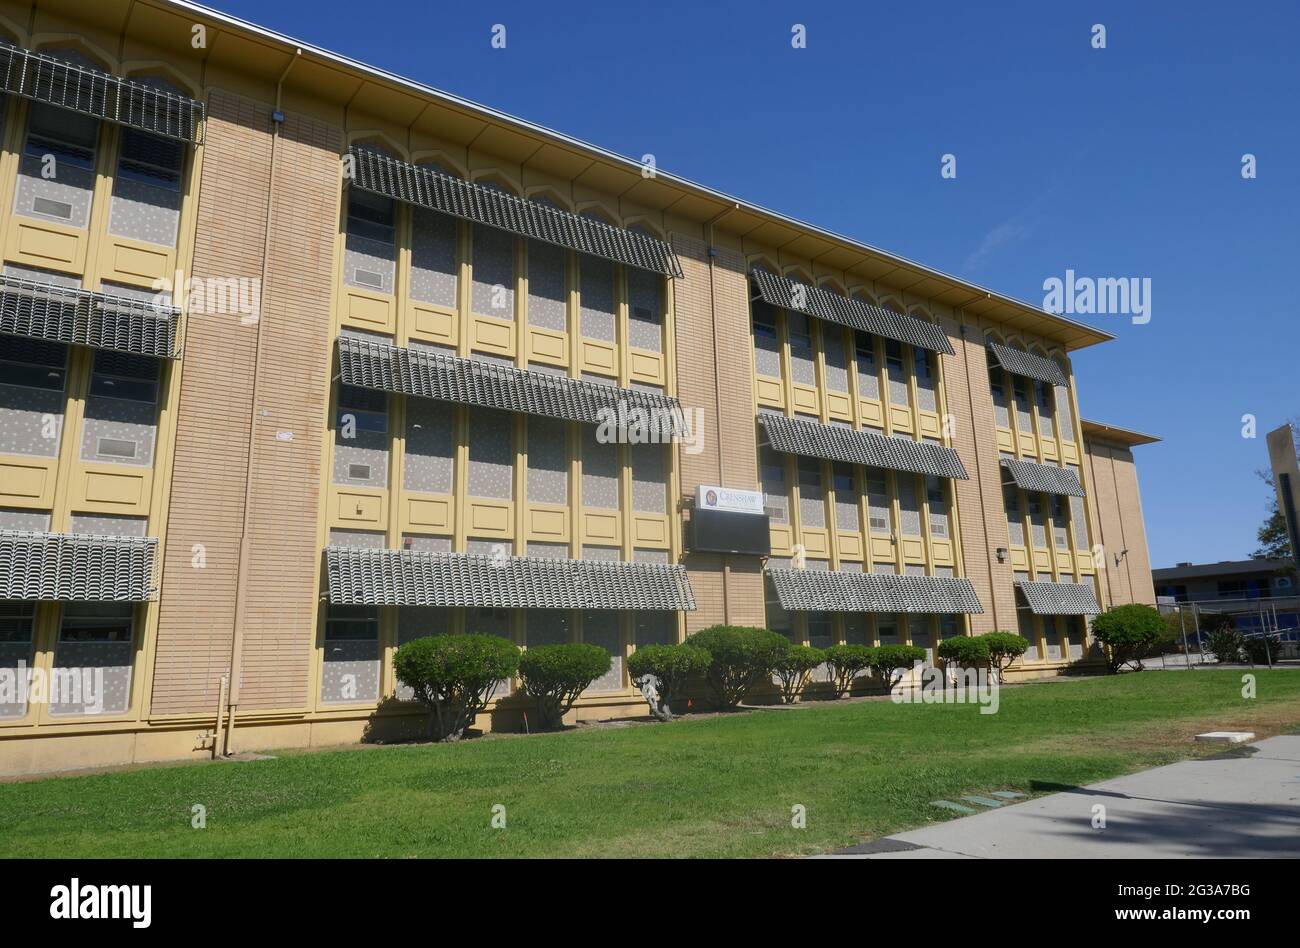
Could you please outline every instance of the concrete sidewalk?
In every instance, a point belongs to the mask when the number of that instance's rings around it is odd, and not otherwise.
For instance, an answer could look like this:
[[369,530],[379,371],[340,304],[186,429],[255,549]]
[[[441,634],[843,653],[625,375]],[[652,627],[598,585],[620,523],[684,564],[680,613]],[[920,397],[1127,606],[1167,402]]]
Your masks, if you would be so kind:
[[[1080,788],[1064,787],[1052,795],[975,814],[857,846],[821,858],[1113,858],[1300,857],[1300,736],[1280,736],[1236,748],[1215,757],[1182,762]],[[1105,807],[1105,829],[1093,827],[1095,805]]]

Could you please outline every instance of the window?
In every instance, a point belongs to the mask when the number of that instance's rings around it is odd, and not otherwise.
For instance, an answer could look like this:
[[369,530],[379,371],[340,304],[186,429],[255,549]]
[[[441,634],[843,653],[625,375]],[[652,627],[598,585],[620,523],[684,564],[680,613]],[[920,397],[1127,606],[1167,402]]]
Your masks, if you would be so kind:
[[598,441],[596,430],[584,425],[583,433],[581,499],[583,506],[614,510],[620,508],[620,477],[621,469],[617,444]]
[[912,645],[925,650],[927,663],[933,663],[934,657],[934,650],[933,635],[930,628],[930,619],[928,615],[911,614],[908,618],[908,627]]
[[890,614],[877,614],[876,619],[876,632],[879,645],[900,644],[898,621],[897,616]]
[[1019,376],[1013,376],[1013,388],[1018,429],[1024,433],[1033,434],[1032,414],[1029,407],[1024,379]]
[[825,380],[828,391],[848,392],[848,377],[847,358],[843,332],[838,326],[823,325],[822,329],[825,369]]
[[407,490],[448,495],[453,491],[454,445],[453,415],[445,405],[422,399],[407,399],[406,404],[406,452],[403,467],[404,486]]
[[785,472],[785,457],[768,447],[761,447],[760,452],[760,475],[764,497],[765,511],[772,522],[784,524],[789,522],[789,495]]
[[831,613],[827,612],[815,611],[807,613],[808,642],[810,646],[820,649],[826,648],[834,644],[834,636]]
[[1070,660],[1076,660],[1083,657],[1084,630],[1085,621],[1082,617],[1074,616],[1060,617],[1060,621],[1064,628],[1064,632],[1068,651],[1067,656]]
[[569,473],[568,424],[562,421],[531,416],[526,419],[527,429],[527,498],[530,503],[568,506]]
[[[1038,661],[1040,657],[1037,632],[1035,626],[1033,615],[1027,607],[1018,607],[1017,615],[1018,634],[1027,640],[1030,644],[1023,656],[1024,661]],[[1015,573],[1015,580],[1024,580],[1029,578],[1027,574],[1021,573]]]
[[[1054,386],[1054,392],[1055,402],[1057,409],[1056,415],[1061,437],[1066,440],[1074,440],[1074,434],[1071,402],[1068,386]],[[1061,358],[1054,359],[1068,379],[1070,371]]]
[[889,534],[893,532],[891,503],[888,493],[886,475],[882,470],[869,467],[866,471],[865,481],[868,497],[870,533]]
[[1003,491],[1006,510],[1009,536],[1009,544],[1013,546],[1025,546],[1024,527],[1021,508],[1019,490],[1013,485],[1003,485]]
[[614,265],[608,261],[585,255],[579,255],[580,322],[581,334],[585,337],[607,343],[615,343],[616,331]]
[[[1081,549],[1091,549],[1091,541],[1089,527],[1086,514],[1084,497],[1071,496],[1069,501],[1071,514],[1075,532],[1075,541]],[[1067,465],[1067,469],[1074,473],[1077,478],[1080,472],[1077,465]]]
[[809,458],[799,458],[798,463],[801,524],[802,529],[820,529],[826,527],[825,495],[822,480],[821,464],[818,460]]
[[[451,610],[445,607],[427,606],[399,606],[397,612],[398,618],[397,641],[398,646],[419,638],[447,634],[451,629]],[[396,699],[404,701],[414,700],[414,692],[412,688],[398,680],[396,690]]]
[[81,229],[88,227],[96,177],[95,173],[100,124],[97,118],[33,101],[29,108],[27,134],[20,162],[14,213]]
[[[131,128],[122,128],[119,154],[110,207],[110,234],[169,247],[176,245],[181,203],[181,185],[186,156],[186,146],[180,142]],[[174,94],[180,91],[161,79],[141,79],[144,83]]]
[[1046,532],[1046,517],[1042,495],[1036,492],[1028,492],[1027,499],[1033,545],[1037,548],[1046,548],[1048,544]]
[[58,690],[49,696],[50,715],[93,715],[126,713],[130,705],[135,607],[130,603],[104,602],[74,602],[63,605],[59,634],[54,659],[51,688]]
[[335,429],[335,445],[333,471],[333,484],[387,487],[388,456],[387,395],[381,392],[340,384]]
[[452,309],[458,308],[459,270],[459,223],[454,217],[422,208],[413,208],[412,216],[410,295],[413,300]]
[[511,233],[475,223],[472,228],[472,271],[471,304],[473,313],[508,321],[514,319],[516,273],[515,266],[516,238]]
[[920,506],[915,475],[908,473],[899,472],[894,475],[899,499],[900,521],[900,531],[903,536],[921,536],[921,529]]
[[860,397],[880,399],[880,386],[874,337],[856,329],[854,333],[858,380],[858,389]]
[[549,645],[566,644],[571,641],[571,630],[572,624],[570,614],[567,610],[557,609],[529,609],[524,612],[525,642],[529,648]]
[[1068,509],[1063,496],[1059,495],[1050,495],[1051,513],[1053,524],[1053,531],[1055,547],[1059,550],[1069,550]]
[[778,335],[775,309],[760,301],[754,301],[752,318],[755,356],[755,371],[761,375],[777,378],[781,377],[780,345]]
[[352,188],[348,190],[348,205],[345,240],[344,267],[344,283],[350,286],[387,294],[393,293],[396,255],[396,210],[394,200]]
[[[35,602],[0,602],[0,669],[12,670],[15,676],[15,682],[21,681],[33,664]],[[27,707],[24,692],[19,688],[9,695],[0,690],[0,720],[25,717]]]
[[996,425],[1000,427],[1010,427],[1010,422],[1005,383],[1004,371],[991,350],[989,350],[988,361],[988,367],[990,386],[994,408]]
[[156,436],[158,394],[162,362],[156,358],[102,350],[95,351],[85,410],[80,456],[82,460],[146,466],[152,465]]
[[668,510],[667,489],[667,464],[664,445],[655,443],[638,444],[634,443],[628,446],[632,479],[632,506],[634,511],[655,514],[666,514]]
[[14,336],[0,336],[0,453],[45,457],[57,457],[64,414],[66,375],[68,347],[60,343]]
[[858,645],[870,645],[870,638],[867,615],[862,613],[843,613],[842,618],[844,630],[845,644]]
[[514,465],[515,455],[513,439],[514,417],[506,412],[488,408],[470,407],[468,411],[467,427],[469,439],[467,493],[472,497],[502,500],[511,500],[514,496]]
[[921,347],[913,347],[913,358],[917,383],[919,409],[930,411],[937,411],[937,384],[934,367],[934,357],[932,353]]
[[944,614],[939,616],[939,631],[941,640],[946,640],[962,634],[962,624],[960,616],[952,614]]
[[1253,599],[1260,598],[1266,591],[1259,580],[1251,579],[1247,580],[1230,580],[1217,582],[1217,597],[1222,598],[1248,598]]
[[1046,652],[1047,661],[1061,661],[1062,655],[1059,630],[1057,626],[1057,617],[1052,615],[1045,615],[1040,618],[1043,625],[1044,641]]
[[629,344],[635,347],[657,353],[663,351],[663,279],[660,275],[629,266],[625,271],[628,295],[629,331]]
[[[597,693],[621,690],[623,686],[623,672],[624,652],[621,617],[618,612],[607,610],[587,610],[582,615],[582,642],[604,648],[611,656],[611,666],[609,672],[592,682],[587,691]],[[675,635],[669,637],[664,616],[669,614],[653,612],[638,612],[635,632],[637,644],[667,644],[675,639]],[[673,631],[675,633],[675,615]]]
[[788,311],[786,316],[791,360],[791,375],[794,382],[805,385],[815,385],[814,351],[811,330],[810,318],[802,313]]
[[1040,432],[1042,436],[1051,438],[1055,437],[1054,415],[1055,411],[1051,386],[1041,381],[1034,380],[1034,389],[1039,418]]
[[903,348],[901,343],[891,340],[885,340],[885,360],[891,404],[905,406],[910,405],[909,387],[905,369]]
[[378,701],[380,666],[378,607],[329,605],[325,625],[324,662],[321,685],[321,702],[326,703],[372,703]]
[[931,475],[925,478],[929,517],[930,530],[932,538],[945,539],[949,536],[949,509],[946,486],[944,480],[938,477]]
[[833,466],[833,486],[835,493],[835,512],[837,529],[853,533],[861,533],[861,522],[855,473],[852,466],[837,461]]

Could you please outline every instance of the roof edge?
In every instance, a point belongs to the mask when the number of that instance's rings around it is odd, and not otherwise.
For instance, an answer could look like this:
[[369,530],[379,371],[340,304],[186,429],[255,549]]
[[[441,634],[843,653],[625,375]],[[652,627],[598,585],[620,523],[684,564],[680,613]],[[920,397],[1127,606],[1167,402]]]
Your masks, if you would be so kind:
[[1129,446],[1136,446],[1156,443],[1162,441],[1160,437],[1141,432],[1087,419],[1080,419],[1084,435],[1092,435],[1101,440],[1105,440]]

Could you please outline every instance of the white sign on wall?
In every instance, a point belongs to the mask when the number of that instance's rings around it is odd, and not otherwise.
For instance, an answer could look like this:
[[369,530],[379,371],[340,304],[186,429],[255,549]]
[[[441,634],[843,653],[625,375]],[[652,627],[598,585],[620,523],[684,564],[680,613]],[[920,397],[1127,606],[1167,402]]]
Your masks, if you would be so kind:
[[702,485],[696,488],[696,510],[702,509],[761,515],[764,513],[763,493],[757,491],[739,490],[712,485]]

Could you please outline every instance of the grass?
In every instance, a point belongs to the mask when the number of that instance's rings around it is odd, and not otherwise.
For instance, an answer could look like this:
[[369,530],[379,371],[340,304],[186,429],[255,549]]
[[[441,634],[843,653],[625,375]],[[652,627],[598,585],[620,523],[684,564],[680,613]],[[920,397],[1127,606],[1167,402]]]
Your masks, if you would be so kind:
[[[1242,700],[1241,672],[1150,673],[1039,684],[1002,691],[1000,713],[981,716],[973,705],[899,705],[878,701],[710,717],[630,728],[593,728],[534,737],[494,736],[449,746],[409,745],[317,753],[289,752],[273,760],[185,765],[0,784],[0,857],[285,856],[289,857],[756,856],[814,853],[946,818],[930,801],[1003,788],[1031,793],[1095,781],[1211,751],[1190,741],[1191,735],[1210,726],[1275,733],[1300,723],[1300,672],[1260,670],[1256,700]],[[506,806],[507,829],[489,827],[494,804]],[[207,829],[191,829],[192,805],[206,807]],[[806,807],[807,829],[791,828],[791,806]]]

